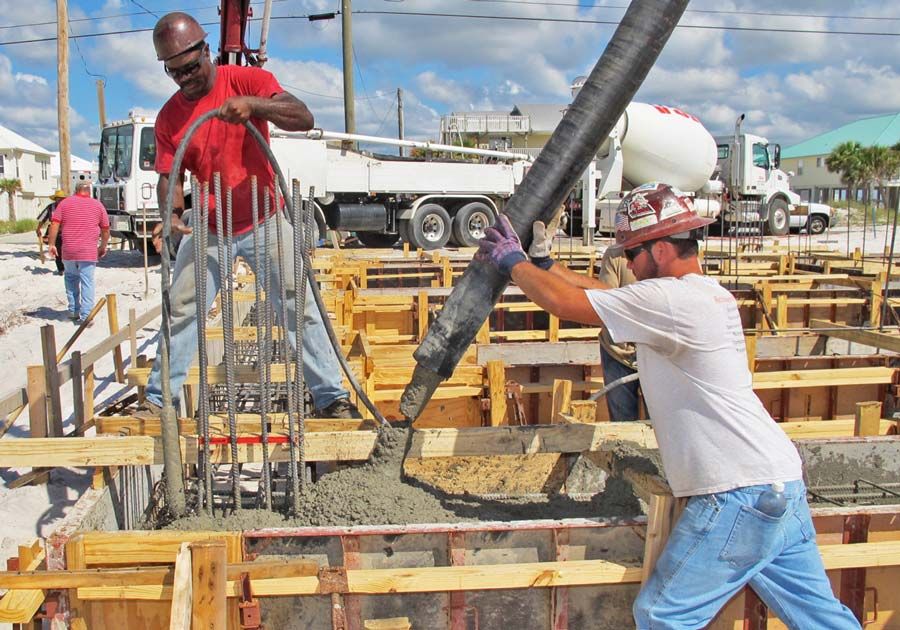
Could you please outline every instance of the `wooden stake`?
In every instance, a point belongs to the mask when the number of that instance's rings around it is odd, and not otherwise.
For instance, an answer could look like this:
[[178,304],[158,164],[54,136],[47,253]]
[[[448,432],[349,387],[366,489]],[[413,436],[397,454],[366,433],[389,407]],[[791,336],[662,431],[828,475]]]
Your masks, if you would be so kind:
[[505,366],[502,361],[496,360],[494,361],[489,361],[487,366],[488,384],[491,408],[490,409],[490,416],[491,426],[498,426],[506,424],[507,407],[506,392],[506,381]]
[[[107,294],[107,313],[109,325],[110,335],[115,335],[119,330],[117,303],[117,298],[116,294]],[[117,382],[121,383],[125,383],[125,374],[123,358],[121,346],[117,345],[113,350],[114,362]]]
[[559,415],[569,413],[571,401],[572,386],[572,382],[568,380],[555,379],[553,383],[552,394],[551,417],[551,423],[556,423],[563,422]]
[[173,593],[170,616],[170,630],[191,630],[192,608],[192,562],[191,543],[183,542],[175,562],[173,585]]
[[872,401],[856,403],[856,409],[854,429],[854,436],[860,437],[865,436],[876,436],[880,434],[881,410],[882,404],[879,402]]
[[48,401],[47,407],[49,412],[48,423],[50,435],[54,437],[63,437],[61,400],[59,390],[59,380],[55,336],[55,327],[49,324],[41,327],[41,336],[45,381],[45,391]]
[[206,630],[226,630],[226,589],[227,567],[226,546],[223,541],[190,542],[192,587],[191,604],[191,628]]

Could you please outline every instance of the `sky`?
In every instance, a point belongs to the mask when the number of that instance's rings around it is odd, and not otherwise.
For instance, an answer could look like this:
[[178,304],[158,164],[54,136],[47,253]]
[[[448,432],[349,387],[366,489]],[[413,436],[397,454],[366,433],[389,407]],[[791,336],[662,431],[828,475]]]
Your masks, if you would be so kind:
[[[697,116],[713,134],[731,132],[737,115],[747,113],[744,129],[788,146],[857,119],[900,111],[900,6],[881,0],[757,0],[753,2],[694,0],[634,100],[675,106]],[[602,53],[628,0],[352,0],[355,106],[358,133],[396,136],[396,90],[402,88],[407,139],[438,139],[440,117],[451,112],[491,110],[506,111],[521,103],[569,103],[571,80],[588,74]],[[73,154],[95,160],[99,126],[96,80],[104,82],[107,119],[124,118],[131,109],[154,113],[176,89],[155,57],[150,31],[158,18],[169,11],[184,10],[206,24],[212,49],[219,47],[217,0],[68,0],[71,35],[105,35],[70,39],[70,117]],[[56,41],[13,42],[56,37],[56,0],[0,0],[0,123],[50,150],[57,150]],[[274,0],[267,67],[285,88],[307,104],[324,130],[343,131],[341,18],[309,22],[307,15],[340,11],[341,0]],[[259,45],[259,22],[250,24],[247,45]],[[262,3],[252,4],[257,17],[262,16]],[[772,29],[789,29],[814,32],[776,32]]]

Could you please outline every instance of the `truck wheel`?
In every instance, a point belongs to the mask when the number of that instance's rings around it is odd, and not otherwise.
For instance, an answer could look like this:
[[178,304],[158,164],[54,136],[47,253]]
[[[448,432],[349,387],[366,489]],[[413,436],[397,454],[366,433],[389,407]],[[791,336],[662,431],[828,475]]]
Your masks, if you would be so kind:
[[825,232],[828,226],[828,222],[823,216],[814,215],[808,218],[808,232],[811,234],[821,234]]
[[398,242],[398,235],[387,234],[379,232],[367,231],[357,231],[355,233],[360,242],[366,247],[375,248],[389,248]]
[[766,232],[770,235],[781,236],[787,234],[789,230],[789,209],[787,203],[781,199],[775,199],[770,202],[769,207],[768,218],[766,224]]
[[409,240],[411,246],[428,250],[435,249],[445,246],[449,240],[451,233],[451,220],[448,213],[440,204],[428,203],[419,207],[416,213],[409,223]]
[[452,236],[455,243],[463,247],[473,247],[478,245],[478,241],[484,237],[485,229],[493,224],[495,219],[494,213],[488,205],[482,202],[472,202],[461,207],[454,216],[452,223]]

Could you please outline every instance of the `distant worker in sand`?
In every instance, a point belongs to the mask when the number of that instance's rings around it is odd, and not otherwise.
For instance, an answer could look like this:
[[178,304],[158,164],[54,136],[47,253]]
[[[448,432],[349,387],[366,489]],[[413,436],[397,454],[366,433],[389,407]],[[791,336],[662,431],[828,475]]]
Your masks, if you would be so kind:
[[[110,235],[110,224],[106,210],[100,202],[90,196],[91,182],[85,181],[77,184],[74,195],[62,200],[53,212],[48,236],[51,257],[61,256],[64,266],[64,277],[68,306],[68,317],[79,324],[83,323],[94,306],[95,289],[94,276],[98,260],[105,256]],[[61,229],[66,235],[60,252],[55,243]]]
[[[171,173],[175,153],[191,123],[210,110],[218,110],[218,117],[207,122],[192,137],[181,166],[202,181],[212,183],[214,172],[221,172],[223,188],[233,189],[234,254],[245,259],[258,275],[265,272],[264,260],[256,260],[253,246],[250,177],[256,175],[260,192],[265,190],[273,201],[274,173],[264,153],[243,123],[249,120],[268,141],[268,122],[288,131],[311,130],[315,120],[304,103],[285,91],[272,74],[259,68],[213,64],[203,28],[193,17],[179,11],[163,16],[154,27],[153,40],[158,59],[179,89],[160,110],[155,128],[157,146],[156,169],[159,174],[157,193],[161,207],[165,204],[170,186],[175,186],[175,202],[172,211],[172,231],[186,235],[177,252],[171,296],[170,384],[173,397],[177,398],[197,348],[197,318],[191,229],[182,221],[184,172]],[[361,418],[342,382],[341,370],[311,291],[307,286],[303,340],[304,374],[319,418]],[[282,260],[263,243],[260,258],[270,257],[273,270],[271,297],[275,313],[281,315],[280,282],[286,285],[288,322],[295,321],[295,292],[293,274],[281,274],[293,265],[293,227],[271,203],[270,216],[261,218],[259,226],[279,221],[285,235]],[[219,275],[216,271],[219,226],[215,224],[215,207],[218,200],[210,193],[210,234],[205,265],[208,269],[207,310],[219,288]],[[158,416],[162,403],[160,364],[157,360],[153,367],[146,391],[146,401],[139,413]],[[291,345],[296,348],[296,332],[283,322]],[[160,250],[161,226],[156,234],[155,244]]]
[[562,319],[607,327],[613,340],[634,342],[645,399],[655,432],[666,477],[675,496],[689,499],[662,553],[633,605],[637,628],[704,628],[735,593],[749,584],[771,610],[791,628],[859,629],[859,623],[834,595],[819,554],[797,450],[754,394],[739,312],[734,297],[715,280],[703,276],[698,257],[698,240],[709,221],[696,214],[689,196],[663,183],[640,185],[623,199],[617,211],[615,251],[623,252],[638,282],[615,290],[596,280],[572,282],[558,264],[546,271],[530,263],[508,219],[502,214],[495,226],[488,229],[476,255],[509,275],[532,301]]
[[[49,227],[51,222],[52,214],[60,201],[66,198],[66,194],[62,189],[58,189],[50,197],[52,201],[41,211],[37,218],[37,226],[35,231],[38,238],[42,239],[42,243],[50,244],[49,237]],[[59,230],[54,243],[57,253],[55,260],[57,275],[63,275],[64,271],[64,265],[61,257],[62,245],[62,230]]]

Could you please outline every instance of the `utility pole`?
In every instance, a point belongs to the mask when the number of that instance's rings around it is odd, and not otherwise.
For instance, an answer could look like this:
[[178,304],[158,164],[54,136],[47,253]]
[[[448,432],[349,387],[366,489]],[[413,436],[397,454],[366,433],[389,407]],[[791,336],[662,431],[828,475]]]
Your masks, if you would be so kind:
[[353,71],[353,61],[351,11],[351,0],[341,0],[343,68],[345,133],[355,133],[355,113]]
[[106,122],[105,105],[104,82],[101,78],[96,81],[98,103],[99,121],[101,132],[105,126]]
[[[397,103],[398,125],[398,139],[403,140],[404,138],[404,117],[402,97],[402,92],[401,88],[397,88]],[[399,149],[399,154],[402,158],[404,155],[404,147],[400,146]]]
[[57,70],[58,74],[57,87],[57,96],[60,168],[60,179],[59,186],[67,195],[71,195],[71,172],[69,110],[68,43],[68,21],[67,0],[57,0]]

